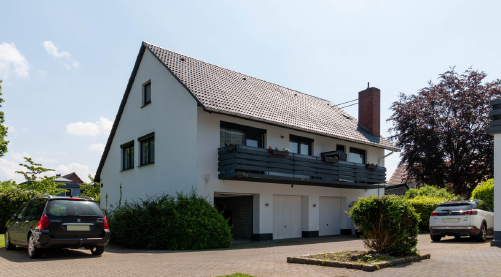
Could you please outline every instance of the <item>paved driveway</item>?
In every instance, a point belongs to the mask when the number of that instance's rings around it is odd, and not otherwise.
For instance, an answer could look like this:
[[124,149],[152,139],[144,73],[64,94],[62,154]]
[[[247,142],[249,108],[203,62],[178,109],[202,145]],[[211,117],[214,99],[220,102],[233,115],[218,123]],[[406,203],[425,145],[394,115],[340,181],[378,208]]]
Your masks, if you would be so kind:
[[228,249],[201,251],[164,251],[130,250],[108,245],[106,252],[100,257],[93,257],[88,250],[48,250],[40,260],[30,260],[23,248],[13,251],[0,250],[0,275],[11,276],[45,275],[58,276],[118,276],[213,276],[231,274],[238,272],[259,276],[355,276],[364,275],[387,276],[471,276],[475,275],[490,276],[501,276],[501,249],[489,247],[489,242],[478,243],[466,238],[460,240],[446,239],[439,243],[431,243],[428,235],[419,235],[418,249],[423,253],[430,253],[432,258],[428,260],[381,270],[374,273],[368,273],[361,271],[308,265],[290,264],[286,263],[286,257],[344,250],[364,250],[363,244],[360,239],[348,236],[237,244]]

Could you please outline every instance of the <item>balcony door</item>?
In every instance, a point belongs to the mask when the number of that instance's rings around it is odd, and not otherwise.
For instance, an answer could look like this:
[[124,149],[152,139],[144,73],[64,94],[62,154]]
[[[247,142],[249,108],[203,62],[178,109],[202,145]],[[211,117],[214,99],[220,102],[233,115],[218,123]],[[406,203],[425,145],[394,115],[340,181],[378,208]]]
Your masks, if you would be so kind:
[[220,147],[224,147],[228,145],[241,145],[259,148],[263,148],[264,144],[264,135],[266,132],[266,130],[238,124],[226,122],[221,121],[220,128]]

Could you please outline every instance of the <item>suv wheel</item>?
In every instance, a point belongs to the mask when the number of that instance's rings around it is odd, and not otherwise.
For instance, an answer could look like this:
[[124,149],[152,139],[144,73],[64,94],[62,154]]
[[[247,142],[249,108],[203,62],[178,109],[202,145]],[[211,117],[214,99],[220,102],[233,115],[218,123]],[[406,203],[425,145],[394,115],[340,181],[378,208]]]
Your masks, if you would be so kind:
[[5,233],[5,246],[6,250],[13,250],[17,247],[11,243],[10,240],[9,233],[7,230]]
[[440,235],[430,235],[430,236],[432,240],[432,241],[437,242],[439,242],[440,241],[442,236]]
[[92,246],[94,247],[90,247],[90,248],[92,255],[101,255],[104,251],[105,247],[103,246]]
[[480,234],[476,237],[476,240],[479,242],[485,242],[486,240],[486,228],[485,224],[482,224],[482,226],[480,230]]
[[33,234],[31,232],[29,237],[28,244],[28,253],[29,257],[33,259],[36,258],[40,258],[42,254],[43,250],[35,246],[35,239]]

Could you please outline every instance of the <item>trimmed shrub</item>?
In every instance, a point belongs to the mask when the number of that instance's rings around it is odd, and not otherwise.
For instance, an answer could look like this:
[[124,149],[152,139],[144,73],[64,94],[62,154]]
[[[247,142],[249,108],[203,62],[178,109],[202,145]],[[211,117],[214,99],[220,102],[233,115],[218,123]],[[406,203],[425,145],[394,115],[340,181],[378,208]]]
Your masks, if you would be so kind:
[[472,194],[471,199],[477,199],[482,200],[489,204],[493,209],[494,207],[494,179],[490,179],[480,183],[473,191]]
[[32,190],[10,189],[6,189],[1,191],[0,192],[0,232],[2,235],[5,231],[5,226],[7,222],[17,210],[20,206],[35,196],[40,194]]
[[388,253],[399,256],[412,254],[416,253],[419,217],[415,210],[408,201],[400,197],[393,195],[386,195],[384,196],[371,196],[359,199],[348,214],[355,224],[362,232],[362,239],[366,247],[374,250],[380,253]]
[[420,219],[419,227],[420,231],[429,232],[429,220],[431,213],[437,208],[439,204],[445,201],[447,201],[450,199],[442,198],[436,198],[424,196],[418,196],[414,198],[407,201],[414,207],[414,208],[419,215]]
[[198,196],[194,190],[187,194],[178,193],[176,198],[163,194],[159,196],[149,197],[145,200],[127,201],[108,211],[110,229],[112,233],[111,242],[129,248],[138,248],[176,250],[221,248],[230,246],[232,240],[231,229],[221,213],[209,202],[207,198]]
[[403,197],[406,199],[411,199],[415,198],[419,196],[423,196],[435,198],[444,198],[448,200],[460,200],[460,197],[454,194],[446,188],[439,188],[434,186],[430,186],[425,184],[425,185],[417,189],[409,189]]

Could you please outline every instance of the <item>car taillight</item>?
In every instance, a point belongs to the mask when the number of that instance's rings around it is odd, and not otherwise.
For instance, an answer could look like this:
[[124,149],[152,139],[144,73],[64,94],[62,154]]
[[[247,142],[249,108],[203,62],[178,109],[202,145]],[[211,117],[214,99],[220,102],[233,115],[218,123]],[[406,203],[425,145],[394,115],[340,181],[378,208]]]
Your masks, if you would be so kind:
[[76,200],[79,201],[84,199],[78,198],[69,198],[69,200]]
[[478,212],[473,210],[471,211],[465,211],[464,214],[467,215],[476,215],[477,213]]
[[107,218],[105,215],[104,222],[104,228],[105,230],[109,230],[109,227]]
[[42,230],[49,227],[49,218],[45,215],[43,215],[38,224],[36,228],[36,229],[41,230]]
[[432,216],[437,216],[440,214],[436,212],[432,212],[431,215]]

